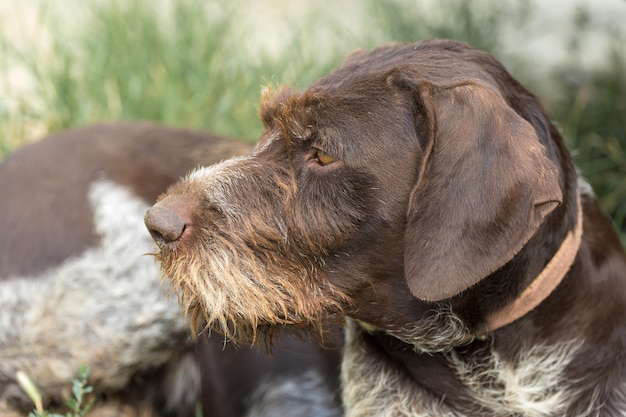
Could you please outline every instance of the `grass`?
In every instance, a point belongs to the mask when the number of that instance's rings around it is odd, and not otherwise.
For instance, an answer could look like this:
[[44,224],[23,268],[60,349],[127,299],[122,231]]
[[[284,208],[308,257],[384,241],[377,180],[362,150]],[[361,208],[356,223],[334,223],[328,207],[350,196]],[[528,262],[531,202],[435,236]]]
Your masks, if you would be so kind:
[[35,44],[24,52],[3,44],[4,53],[24,65],[34,80],[36,101],[30,101],[31,97],[20,97],[12,109],[5,109],[0,118],[0,152],[6,153],[15,147],[13,142],[22,143],[20,125],[43,124],[43,132],[55,131],[104,120],[152,120],[168,124],[209,130],[254,141],[260,132],[261,124],[256,114],[262,86],[280,81],[291,81],[298,75],[305,85],[330,69],[339,59],[339,54],[329,54],[330,60],[319,59],[310,45],[305,47],[306,38],[305,29],[292,28],[288,49],[291,55],[287,63],[265,55],[253,56],[242,48],[240,36],[232,22],[237,21],[239,2],[209,2],[202,0],[180,0],[160,9],[146,0],[114,0],[110,2],[91,2],[77,13],[86,23],[69,32],[53,11],[45,12],[42,20],[53,33],[48,47]]
[[626,40],[626,31],[604,26],[601,31],[611,41],[606,48],[607,66],[591,73],[580,70],[580,63],[586,60],[585,54],[576,46],[584,41],[585,30],[590,24],[585,10],[581,9],[575,19],[572,32],[570,61],[557,71],[554,80],[562,94],[551,103],[550,109],[564,133],[573,152],[576,162],[582,173],[590,182],[597,196],[602,209],[610,216],[620,234],[622,242],[626,247]]
[[[227,53],[233,47],[223,40],[222,36],[234,10],[228,6],[222,11],[207,7],[209,3],[199,0],[188,0],[174,4],[167,19],[162,19],[158,8],[148,7],[147,1],[131,0],[94,3],[83,13],[87,23],[75,33],[65,33],[62,22],[51,15],[46,17],[53,34],[48,50],[34,48],[21,55],[15,50],[8,50],[29,69],[35,81],[36,95],[43,102],[30,105],[22,100],[14,111],[32,122],[44,123],[46,131],[55,131],[100,120],[154,120],[169,124],[211,129],[238,136],[251,137],[256,129],[255,104],[257,99],[252,92],[258,89],[262,81],[243,57]],[[241,125],[235,120],[250,120],[249,124]]]
[[20,385],[35,405],[35,409],[27,415],[30,417],[83,417],[89,413],[95,403],[95,399],[91,396],[93,389],[87,382],[90,372],[87,366],[83,365],[78,368],[78,378],[72,379],[72,397],[67,399],[65,405],[68,410],[66,414],[61,414],[49,411],[44,408],[41,395],[35,383],[24,373],[18,372],[18,381]]
[[[582,10],[572,22],[571,38],[566,46],[570,56],[562,67],[542,77],[550,86],[549,95],[538,85],[533,85],[532,63],[517,56],[501,34],[513,27],[521,34],[532,17],[532,1],[468,0],[443,0],[428,3],[411,0],[362,0],[355,6],[360,25],[347,26],[344,20],[320,7],[290,22],[264,21],[268,29],[279,27],[283,46],[277,51],[258,51],[239,11],[248,4],[241,1],[177,0],[158,7],[148,0],[84,1],[74,15],[80,23],[69,24],[55,13],[54,2],[41,3],[38,18],[42,33],[50,32],[49,38],[35,37],[23,46],[11,44],[0,20],[0,87],[8,94],[0,95],[0,160],[35,136],[105,120],[151,120],[173,125],[208,130],[253,141],[262,129],[256,113],[262,87],[285,82],[301,88],[331,70],[353,49],[371,47],[384,42],[417,40],[430,37],[443,37],[460,39],[492,53],[532,90],[536,91],[565,135],[579,167],[594,187],[603,210],[612,218],[626,246],[626,33],[616,28],[601,29],[609,41],[605,55],[609,58],[607,67],[593,71],[581,69],[585,58],[577,47],[591,34],[597,31]],[[16,90],[7,76],[13,65],[21,67],[32,84],[32,91],[26,93]],[[83,415],[89,407],[79,403],[68,403],[72,416]],[[51,416],[39,404],[33,416]],[[86,388],[84,376],[72,382]]]
[[[52,34],[45,43],[38,38],[21,49],[8,42],[0,22],[0,85],[9,92],[9,98],[0,96],[0,158],[37,135],[106,120],[152,120],[168,124],[208,130],[253,141],[262,129],[256,113],[262,87],[285,82],[303,88],[342,61],[348,52],[359,47],[369,48],[384,42],[417,40],[429,37],[444,37],[460,39],[493,53],[520,79],[537,92],[566,136],[583,173],[593,185],[603,209],[613,218],[626,243],[626,125],[625,32],[616,27],[603,36],[613,40],[608,47],[609,65],[600,71],[590,72],[580,69],[584,58],[576,47],[597,31],[582,8],[572,23],[571,38],[565,46],[570,54],[565,66],[541,78],[553,86],[551,96],[533,81],[532,63],[518,56],[501,35],[512,28],[523,36],[524,29],[533,17],[532,1],[464,0],[442,0],[438,2],[391,0],[384,2],[364,0],[352,6],[359,24],[347,25],[333,6],[313,7],[307,15],[294,15],[293,21],[264,20],[262,30],[278,30],[283,45],[275,51],[260,51],[254,39],[258,35],[242,17],[241,9],[250,5],[239,0],[228,2],[188,0],[154,3],[147,0],[113,0],[78,3],[74,25],[60,18],[53,7],[54,2],[43,3],[38,13],[43,32]],[[16,93],[4,75],[15,62],[22,67],[32,81],[33,94]]]

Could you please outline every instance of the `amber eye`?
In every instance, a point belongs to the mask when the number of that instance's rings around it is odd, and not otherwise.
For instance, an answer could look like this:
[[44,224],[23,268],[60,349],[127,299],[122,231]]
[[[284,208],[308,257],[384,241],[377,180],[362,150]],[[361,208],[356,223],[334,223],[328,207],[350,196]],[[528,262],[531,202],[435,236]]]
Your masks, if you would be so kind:
[[332,163],[336,160],[330,155],[329,155],[318,149],[316,149],[314,159],[316,159],[320,165],[324,166]]

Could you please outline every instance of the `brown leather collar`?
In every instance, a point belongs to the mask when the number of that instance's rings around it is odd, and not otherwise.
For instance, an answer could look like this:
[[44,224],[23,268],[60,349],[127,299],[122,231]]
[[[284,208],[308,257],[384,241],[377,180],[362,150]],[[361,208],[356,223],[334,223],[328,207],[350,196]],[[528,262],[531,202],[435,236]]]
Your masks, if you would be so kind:
[[580,199],[580,194],[577,197],[577,222],[575,228],[568,233],[561,245],[553,257],[536,279],[514,300],[505,307],[489,316],[487,323],[487,332],[492,332],[511,323],[525,315],[536,307],[552,293],[567,274],[575,259],[581,242],[583,227],[583,222],[582,207]]

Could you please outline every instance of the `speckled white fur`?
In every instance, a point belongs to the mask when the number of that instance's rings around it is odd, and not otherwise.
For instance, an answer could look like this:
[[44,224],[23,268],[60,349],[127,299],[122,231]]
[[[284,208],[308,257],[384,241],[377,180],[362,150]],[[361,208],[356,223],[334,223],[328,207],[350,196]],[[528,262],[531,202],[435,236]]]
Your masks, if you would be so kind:
[[329,390],[328,385],[319,374],[311,370],[302,374],[286,377],[270,378],[260,385],[251,398],[252,406],[246,413],[246,417],[299,417],[304,416],[327,417],[340,417],[341,413],[335,402],[334,394]]
[[134,373],[160,365],[171,360],[176,347],[187,342],[187,328],[175,298],[169,300],[161,283],[161,276],[153,257],[144,255],[155,251],[155,247],[142,221],[148,205],[126,189],[108,180],[99,180],[92,185],[88,197],[94,212],[94,224],[100,239],[99,245],[88,249],[79,256],[45,272],[44,276],[25,279],[17,277],[0,283],[0,403],[12,399],[24,397],[14,378],[18,370],[24,371],[34,379],[46,398],[61,395],[60,387],[70,387],[70,378],[74,377],[80,364],[87,364],[92,370],[90,381],[100,389],[116,389],[125,386]]
[[[497,355],[492,355],[488,363],[474,364],[466,362],[452,351],[444,354],[452,368],[456,370],[459,379],[469,390],[481,416],[513,416],[536,417],[559,416],[564,414],[571,398],[578,394],[574,388],[576,381],[568,381],[562,373],[582,345],[578,340],[563,344],[537,347],[526,351],[513,362],[502,361]],[[364,330],[353,321],[349,321],[346,331],[346,343],[342,366],[343,399],[348,417],[394,417],[398,416],[415,417],[467,417],[476,415],[475,410],[465,413],[450,409],[445,402],[445,398],[437,398],[421,387],[399,368],[383,360],[363,342],[361,337]],[[591,409],[577,417],[594,415]]]

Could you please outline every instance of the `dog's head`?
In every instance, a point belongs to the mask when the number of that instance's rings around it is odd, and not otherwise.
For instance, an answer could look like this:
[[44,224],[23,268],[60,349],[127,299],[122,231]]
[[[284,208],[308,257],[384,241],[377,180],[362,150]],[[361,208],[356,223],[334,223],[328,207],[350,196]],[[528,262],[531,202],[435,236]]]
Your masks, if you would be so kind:
[[393,45],[351,55],[342,66],[300,94],[285,88],[264,95],[259,112],[266,129],[251,155],[195,171],[170,189],[146,215],[147,224],[160,247],[159,257],[164,272],[180,290],[182,302],[194,318],[217,324],[221,331],[238,337],[264,325],[313,324],[342,313],[385,326],[385,318],[458,295],[508,263],[534,234],[550,212],[562,201],[562,185],[547,121],[539,105],[491,56],[455,42],[430,41],[412,45]]

